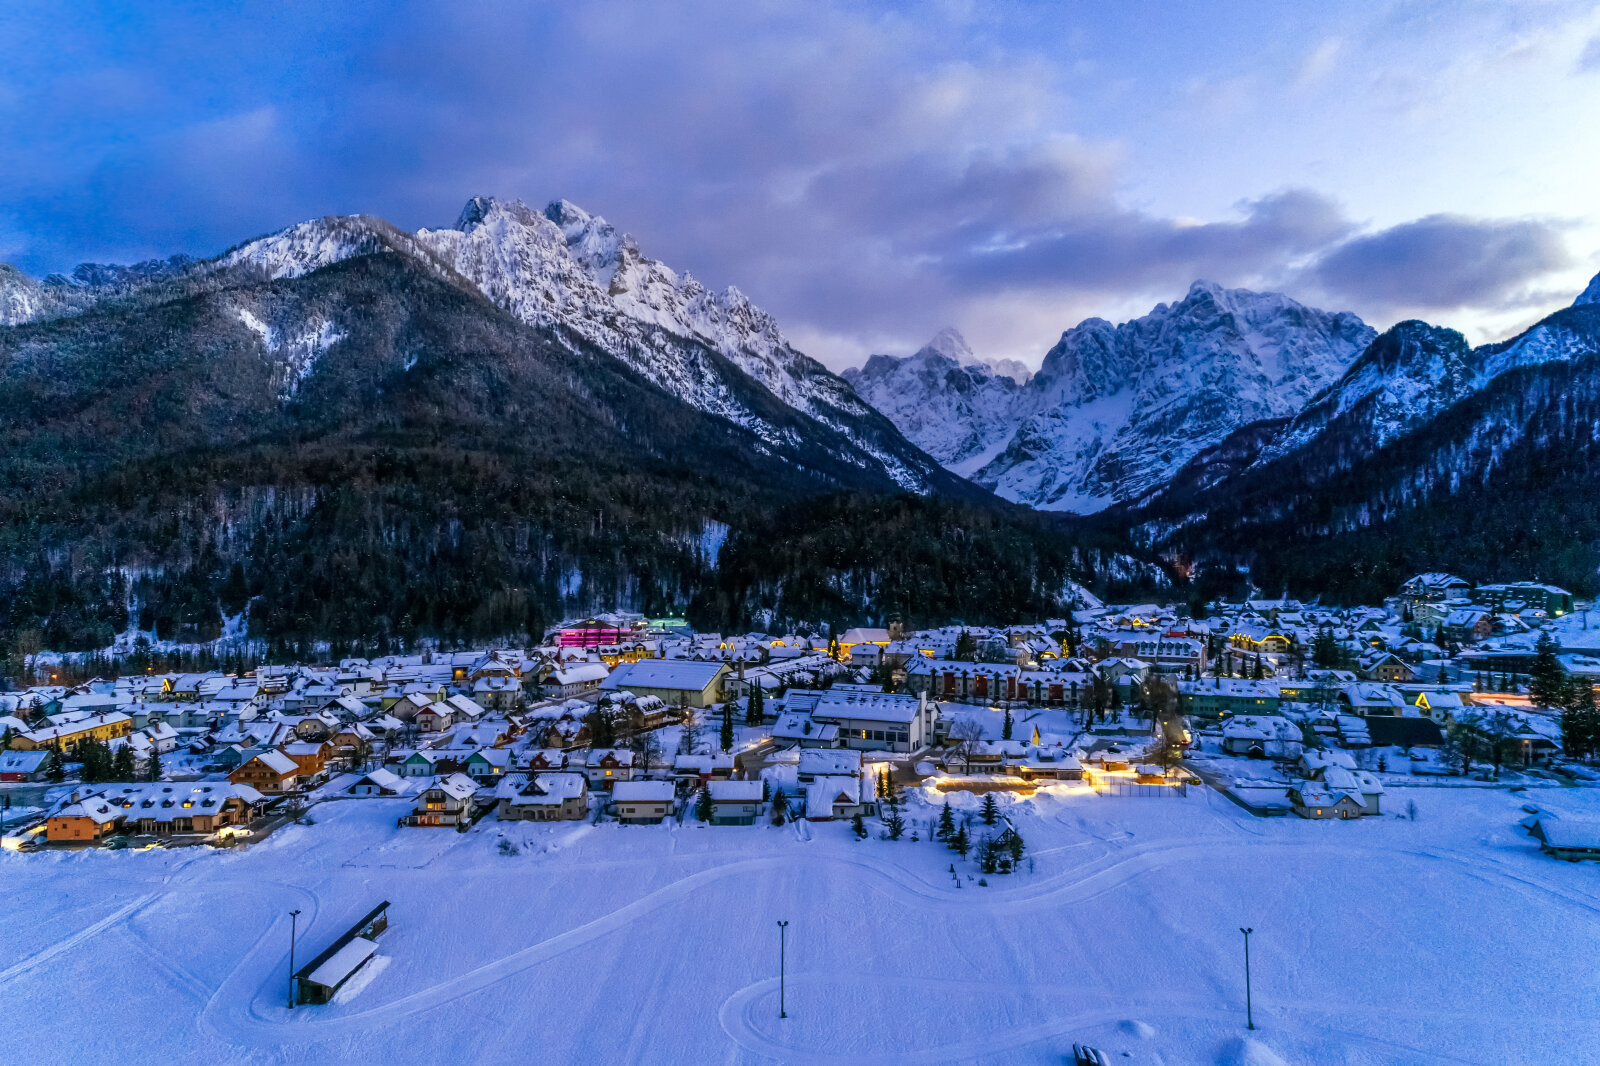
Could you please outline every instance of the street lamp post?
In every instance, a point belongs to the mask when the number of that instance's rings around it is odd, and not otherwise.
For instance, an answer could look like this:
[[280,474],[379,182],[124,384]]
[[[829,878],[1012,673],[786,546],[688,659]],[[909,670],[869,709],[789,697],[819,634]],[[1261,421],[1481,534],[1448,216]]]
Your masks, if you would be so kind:
[[295,1005],[294,988],[294,955],[297,927],[297,919],[302,910],[296,909],[290,912],[291,918],[291,945],[289,957],[288,994],[288,1008],[292,1010]]
[[786,927],[790,923],[786,920],[776,922],[780,930],[780,1018],[786,1019],[785,998],[786,941]]
[[1254,928],[1241,927],[1240,932],[1244,934],[1246,986],[1247,1000],[1247,1026],[1248,1030],[1254,1030],[1250,982],[1249,941],[1249,937]]

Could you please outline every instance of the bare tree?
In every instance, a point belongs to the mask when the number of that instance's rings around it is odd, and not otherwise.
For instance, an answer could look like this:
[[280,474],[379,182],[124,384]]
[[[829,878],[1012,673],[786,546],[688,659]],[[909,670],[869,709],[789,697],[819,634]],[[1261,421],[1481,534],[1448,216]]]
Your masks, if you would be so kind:
[[964,772],[971,772],[971,759],[977,746],[982,740],[982,725],[974,719],[962,716],[953,723],[949,734],[956,754],[963,760]]
[[640,769],[643,776],[648,776],[653,763],[661,760],[663,750],[658,734],[653,730],[638,732],[630,739],[630,746],[641,765]]
[[698,709],[686,706],[681,712],[681,725],[682,729],[677,750],[679,754],[694,754],[697,750],[701,729],[701,724]]

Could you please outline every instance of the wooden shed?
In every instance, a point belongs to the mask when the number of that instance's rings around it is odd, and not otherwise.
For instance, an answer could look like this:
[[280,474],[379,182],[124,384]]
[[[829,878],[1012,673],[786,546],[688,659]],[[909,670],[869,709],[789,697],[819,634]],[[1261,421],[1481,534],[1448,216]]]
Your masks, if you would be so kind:
[[363,967],[371,960],[376,951],[376,937],[388,928],[387,913],[388,901],[384,901],[351,927],[323,951],[295,973],[295,1002],[301,1004],[325,1004]]

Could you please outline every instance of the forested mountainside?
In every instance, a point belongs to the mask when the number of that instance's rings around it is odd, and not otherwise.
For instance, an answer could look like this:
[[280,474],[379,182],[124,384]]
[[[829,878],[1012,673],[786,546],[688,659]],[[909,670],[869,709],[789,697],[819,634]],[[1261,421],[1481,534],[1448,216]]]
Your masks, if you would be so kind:
[[1110,529],[1134,524],[1136,537],[1187,569],[1197,568],[1201,586],[1230,593],[1243,586],[1241,567],[1258,588],[1371,602],[1417,571],[1444,567],[1474,581],[1538,578],[1589,596],[1600,590],[1600,332],[1600,303],[1583,298],[1506,342],[1473,348],[1456,332],[1420,322],[1403,322],[1376,339],[1344,376],[1294,418],[1249,425],[1189,463],[1170,483],[1138,504],[1104,515]]
[[[1074,532],[1006,505],[942,470],[875,413],[854,419],[847,387],[797,354],[775,391],[704,337],[605,313],[609,336],[582,315],[524,315],[489,294],[423,235],[407,235],[379,220],[356,217],[304,225],[203,262],[177,259],[135,268],[86,268],[44,283],[0,276],[13,323],[0,328],[0,641],[14,647],[94,648],[134,625],[163,639],[213,639],[229,620],[266,639],[358,641],[375,648],[423,637],[474,641],[530,633],[565,613],[627,604],[649,612],[688,608],[707,627],[737,628],[759,610],[822,623],[884,617],[1006,619],[1025,607],[1060,606],[1067,580],[1151,576],[1114,554],[1083,549]],[[716,397],[694,403],[651,369],[654,351],[673,368],[684,352]],[[843,540],[838,514],[849,513],[856,549]],[[483,224],[481,203],[463,216],[469,229]],[[931,497],[903,499],[908,481]],[[605,345],[626,334],[625,357]]]

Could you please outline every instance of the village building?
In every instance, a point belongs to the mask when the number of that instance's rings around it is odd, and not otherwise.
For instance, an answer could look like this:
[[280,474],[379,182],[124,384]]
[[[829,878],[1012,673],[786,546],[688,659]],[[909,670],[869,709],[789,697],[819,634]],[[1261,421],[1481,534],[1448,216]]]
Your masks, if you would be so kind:
[[713,753],[677,754],[673,761],[673,776],[680,794],[692,793],[711,781],[731,779],[735,768],[735,760],[732,753],[714,752]]
[[1322,819],[1348,819],[1361,817],[1364,812],[1362,803],[1349,793],[1333,793],[1312,785],[1289,787],[1288,792],[1293,812],[1303,818],[1315,820]]
[[133,731],[133,720],[129,715],[119,712],[86,714],[78,719],[22,733],[11,740],[11,750],[28,751],[53,748],[70,755],[82,742],[93,740],[105,743],[126,736]]
[[831,689],[821,692],[811,712],[812,720],[837,725],[840,745],[861,750],[881,750],[908,753],[922,749],[932,735],[937,709],[926,697],[876,692],[836,691]]
[[611,809],[619,821],[625,824],[658,824],[674,813],[676,805],[675,789],[672,782],[648,780],[641,781],[623,780],[613,785]]
[[723,680],[729,673],[726,663],[678,659],[651,659],[619,665],[598,687],[603,691],[625,690],[639,697],[656,696],[667,707],[686,706],[702,709],[712,706],[720,699]]
[[610,671],[603,662],[576,662],[558,664],[544,671],[540,679],[543,693],[548,698],[572,698],[597,688],[609,675]]
[[1277,712],[1281,697],[1281,688],[1276,681],[1256,681],[1233,678],[1208,677],[1195,680],[1178,682],[1179,708],[1183,713],[1204,718],[1221,718],[1239,714],[1273,714]]
[[405,780],[388,769],[378,768],[367,772],[345,788],[345,792],[350,795],[367,796],[392,796],[400,794],[406,786]]
[[805,818],[809,821],[827,821],[842,818],[851,818],[858,814],[869,815],[875,812],[873,805],[864,798],[863,784],[860,777],[834,776],[818,777],[806,786],[803,791],[805,798]]
[[754,823],[763,801],[763,783],[759,780],[714,780],[705,785],[709,793],[712,812],[711,825],[750,825]]
[[28,782],[45,780],[49,751],[41,749],[27,751],[0,751],[0,782]]
[[257,753],[228,775],[228,780],[233,783],[249,786],[264,794],[271,795],[293,791],[297,784],[300,771],[298,763],[284,752],[273,749]]
[[402,820],[403,825],[417,827],[452,827],[465,824],[471,820],[475,810],[476,784],[463,774],[456,773],[436,778],[420,791],[412,812]]
[[498,817],[503,820],[531,820],[536,821],[581,820],[588,816],[588,781],[582,773],[535,773],[526,779],[515,778],[502,781],[497,789]]
[[634,775],[634,753],[627,749],[594,749],[588,753],[585,764],[585,771],[591,790],[612,790],[617,783],[631,780]]

